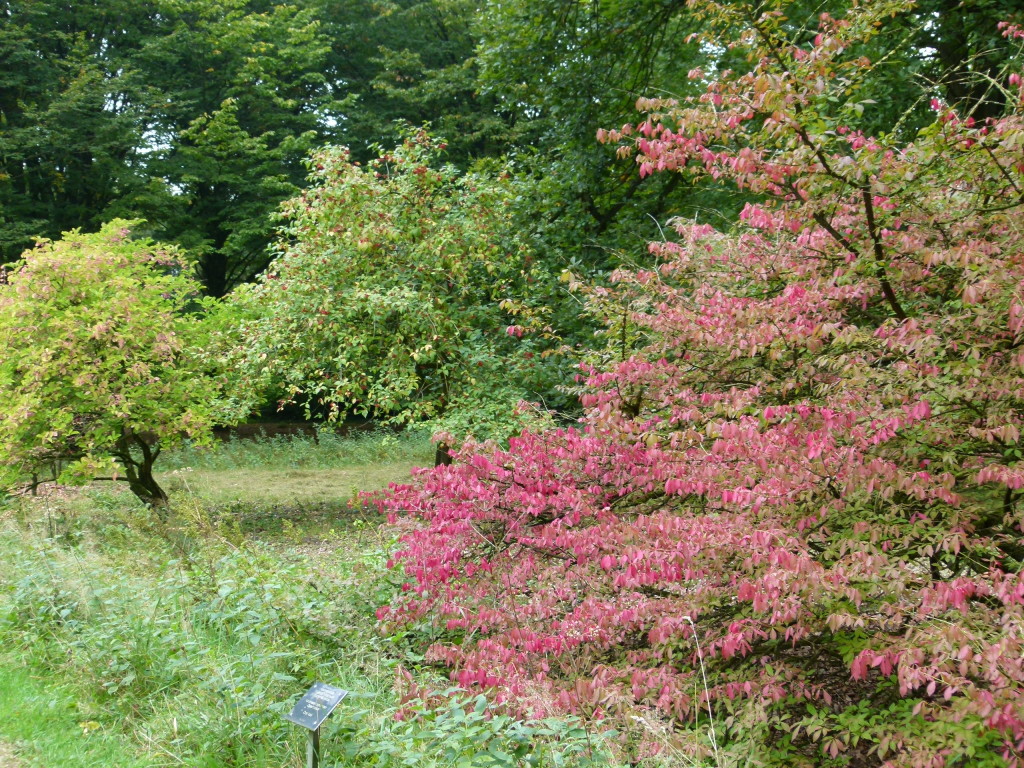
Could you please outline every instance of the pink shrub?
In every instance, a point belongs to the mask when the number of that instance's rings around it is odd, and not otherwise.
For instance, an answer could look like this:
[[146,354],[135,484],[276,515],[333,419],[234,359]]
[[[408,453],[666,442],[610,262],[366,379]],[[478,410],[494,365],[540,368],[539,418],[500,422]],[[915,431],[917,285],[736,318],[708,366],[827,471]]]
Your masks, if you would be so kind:
[[[584,370],[586,416],[577,428],[520,436],[507,448],[465,445],[453,465],[425,473],[381,499],[405,531],[395,561],[406,573],[408,589],[379,615],[389,627],[433,627],[428,659],[444,666],[464,689],[485,689],[523,713],[570,712],[616,721],[635,757],[674,749],[723,764],[753,756],[766,765],[1024,766],[1024,524],[1021,431],[1024,425],[1024,130],[1019,109],[981,126],[940,105],[935,123],[910,144],[836,125],[835,102],[870,64],[848,52],[873,34],[889,6],[867,2],[840,19],[826,17],[810,50],[785,45],[781,20],[771,14],[747,20],[750,71],[722,74],[693,102],[643,100],[644,122],[601,134],[636,157],[641,174],[671,172],[727,180],[763,198],[747,206],[734,232],[675,221],[676,241],[651,244],[652,268],[617,275],[614,293],[593,300],[618,306],[644,344],[632,350],[614,346]],[[737,6],[702,2],[696,5],[721,30]],[[711,707],[718,740],[707,739]]]

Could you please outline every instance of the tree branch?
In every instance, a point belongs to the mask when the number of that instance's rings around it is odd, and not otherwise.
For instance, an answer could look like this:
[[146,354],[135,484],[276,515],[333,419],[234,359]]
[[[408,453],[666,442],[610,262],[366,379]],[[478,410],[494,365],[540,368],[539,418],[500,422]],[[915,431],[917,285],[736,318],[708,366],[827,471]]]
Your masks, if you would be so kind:
[[876,265],[876,273],[884,294],[894,313],[899,320],[905,320],[907,316],[900,304],[892,287],[887,278],[885,270],[885,253],[877,229],[874,212],[872,193],[867,185],[861,189],[867,222],[869,235],[872,241]]

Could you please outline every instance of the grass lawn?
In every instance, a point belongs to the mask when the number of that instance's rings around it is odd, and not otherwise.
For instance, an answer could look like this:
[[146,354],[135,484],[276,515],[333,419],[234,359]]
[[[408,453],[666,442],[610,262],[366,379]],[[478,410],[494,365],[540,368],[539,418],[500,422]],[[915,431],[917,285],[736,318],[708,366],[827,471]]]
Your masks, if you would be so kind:
[[311,505],[342,504],[358,492],[383,488],[390,483],[407,481],[411,467],[431,465],[434,450],[423,433],[398,434],[374,432],[344,437],[325,431],[314,437],[278,435],[245,440],[233,440],[202,449],[188,447],[174,451],[161,458],[158,480],[169,492],[194,494],[211,505],[246,504],[307,506]]
[[410,467],[405,465],[386,465],[378,467],[364,467],[324,469],[251,469],[195,470],[173,474],[158,475],[158,481],[170,492],[190,492],[215,505],[225,505],[237,502],[300,506],[344,503],[357,492],[382,488],[393,482],[403,482],[408,478]]

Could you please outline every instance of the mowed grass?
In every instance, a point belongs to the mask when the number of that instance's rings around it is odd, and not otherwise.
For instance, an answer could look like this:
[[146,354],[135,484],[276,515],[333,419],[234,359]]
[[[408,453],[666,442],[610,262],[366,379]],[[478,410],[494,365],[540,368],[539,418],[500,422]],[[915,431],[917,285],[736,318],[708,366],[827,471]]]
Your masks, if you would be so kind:
[[359,492],[384,488],[390,483],[407,481],[411,468],[432,464],[433,450],[427,434],[419,432],[397,434],[380,431],[344,436],[323,429],[315,435],[276,436],[231,440],[200,448],[188,446],[161,457],[158,479],[170,493],[194,494],[208,504],[223,505],[235,502],[282,506],[343,504]]
[[389,483],[407,481],[412,464],[404,465],[345,469],[289,470],[243,469],[182,471],[158,475],[158,480],[171,493],[193,493],[212,505],[222,505],[237,501],[288,506],[317,505],[346,502],[358,492],[385,488]]

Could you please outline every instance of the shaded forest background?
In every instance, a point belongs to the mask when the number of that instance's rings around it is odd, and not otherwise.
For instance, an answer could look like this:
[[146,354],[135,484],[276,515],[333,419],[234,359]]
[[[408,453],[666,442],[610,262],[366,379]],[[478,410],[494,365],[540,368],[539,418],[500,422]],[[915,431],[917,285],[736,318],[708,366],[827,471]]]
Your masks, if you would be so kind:
[[[199,260],[201,279],[209,295],[222,296],[268,266],[278,205],[305,185],[310,151],[328,144],[347,145],[358,162],[399,141],[403,124],[423,125],[446,142],[444,160],[463,170],[486,163],[511,163],[518,185],[516,220],[542,260],[591,280],[641,253],[669,215],[721,223],[734,217],[742,201],[706,184],[695,190],[677,173],[640,180],[631,163],[593,141],[596,129],[630,121],[638,96],[688,95],[695,86],[685,77],[702,53],[687,37],[699,28],[681,0],[602,1],[538,0],[480,4],[461,0],[348,1],[306,0],[283,3],[237,0],[97,0],[72,3],[26,0],[0,3],[0,260],[11,262],[38,237],[57,238],[72,227],[92,231],[113,217],[146,219],[153,237],[182,246]],[[879,104],[872,119],[880,129],[899,125],[909,136],[928,118],[927,96],[939,93],[951,105],[969,104],[976,114],[996,114],[1002,108],[981,77],[998,67],[996,22],[1011,17],[1015,2],[927,0],[888,28],[884,45],[909,37],[896,56],[887,57],[864,89]]]

